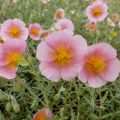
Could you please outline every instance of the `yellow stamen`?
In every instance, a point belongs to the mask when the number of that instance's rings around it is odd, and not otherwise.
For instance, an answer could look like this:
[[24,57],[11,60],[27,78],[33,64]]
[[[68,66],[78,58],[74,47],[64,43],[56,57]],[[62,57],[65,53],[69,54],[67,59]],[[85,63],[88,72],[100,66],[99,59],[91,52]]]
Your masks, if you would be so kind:
[[4,43],[4,41],[0,36],[0,43]]
[[39,114],[36,118],[35,120],[46,120],[46,116],[45,113],[41,113],[43,114]]
[[91,24],[90,22],[88,26],[90,30],[94,30],[96,27],[94,22],[91,22]]
[[68,65],[70,61],[69,60],[72,56],[71,52],[68,50],[64,48],[60,48],[55,54],[55,57],[58,64],[64,66],[64,65]]
[[98,56],[92,56],[88,58],[86,64],[85,65],[85,69],[91,73],[94,74],[98,74],[104,71],[105,67],[106,67],[105,62],[103,58]]
[[15,52],[11,54],[6,57],[6,62],[7,60],[10,64],[8,66],[9,68],[13,68],[17,65],[20,60],[21,56],[19,53]]
[[32,35],[34,36],[38,35],[38,29],[37,28],[33,28],[31,32]]
[[90,0],[92,3],[97,1],[95,0]]
[[98,7],[96,7],[92,9],[92,12],[93,16],[97,17],[101,15],[103,12],[102,8]]
[[12,37],[14,38],[18,38],[21,34],[21,32],[18,26],[12,26],[9,30],[8,34]]
[[56,18],[61,18],[62,16],[62,12],[60,11],[58,11],[56,15],[58,17]]

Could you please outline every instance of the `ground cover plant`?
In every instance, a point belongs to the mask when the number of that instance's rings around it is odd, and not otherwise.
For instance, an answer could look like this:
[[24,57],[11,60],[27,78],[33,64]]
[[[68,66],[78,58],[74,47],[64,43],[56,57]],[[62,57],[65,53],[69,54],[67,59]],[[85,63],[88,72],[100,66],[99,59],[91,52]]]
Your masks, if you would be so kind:
[[119,77],[120,69],[120,27],[120,0],[0,0],[0,74],[0,120],[74,120],[120,120],[120,75]]

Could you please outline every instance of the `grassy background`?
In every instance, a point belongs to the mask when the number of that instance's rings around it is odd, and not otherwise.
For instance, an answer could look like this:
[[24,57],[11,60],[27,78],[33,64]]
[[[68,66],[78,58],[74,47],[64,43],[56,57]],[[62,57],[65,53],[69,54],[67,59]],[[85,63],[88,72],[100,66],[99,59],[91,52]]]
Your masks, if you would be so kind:
[[[0,120],[32,120],[33,115],[39,109],[43,107],[48,107],[52,110],[54,114],[54,118],[51,120],[120,120],[120,76],[114,83],[110,83],[103,87],[98,89],[94,89],[84,85],[77,79],[69,82],[65,81],[61,81],[58,83],[54,83],[46,79],[45,77],[41,76],[40,72],[38,68],[38,62],[35,57],[36,49],[39,42],[32,41],[31,39],[28,39],[28,48],[25,54],[25,57],[29,65],[24,66],[20,66],[17,74],[18,74],[15,80],[10,81],[0,78]],[[31,23],[36,22],[40,23],[44,30],[53,27],[54,23],[55,23],[52,18],[57,8],[61,7],[65,9],[66,17],[71,19],[75,26],[75,34],[80,34],[85,37],[89,45],[98,42],[107,42],[114,46],[118,51],[118,56],[120,59],[120,31],[117,27],[111,28],[106,25],[106,21],[100,23],[98,32],[92,33],[86,30],[85,26],[87,18],[85,14],[85,10],[89,3],[84,0],[51,0],[48,5],[42,4],[40,0],[21,0],[16,4],[8,4],[6,0],[0,0],[0,24],[5,20],[12,18],[20,18],[25,22],[27,27]],[[112,13],[117,12],[120,16],[120,0],[113,0],[112,4],[109,5],[109,17]],[[17,105],[13,108],[15,109],[10,112],[6,112],[6,104],[11,102],[14,106],[16,104],[20,106],[20,113]],[[115,31],[118,33],[116,37],[113,38],[109,33]],[[60,94],[58,94],[62,86],[66,90]]]

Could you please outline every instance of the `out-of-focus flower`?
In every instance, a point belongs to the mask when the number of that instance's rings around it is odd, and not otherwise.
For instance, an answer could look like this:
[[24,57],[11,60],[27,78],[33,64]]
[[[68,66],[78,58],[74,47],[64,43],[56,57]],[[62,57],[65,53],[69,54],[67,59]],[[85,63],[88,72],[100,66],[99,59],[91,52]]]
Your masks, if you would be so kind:
[[115,27],[115,24],[113,20],[108,17],[107,20],[107,22],[108,26]]
[[115,13],[112,14],[112,19],[114,22],[118,22],[119,20],[119,14]]
[[37,112],[35,114],[33,118],[33,120],[44,120],[51,119],[53,116],[53,114],[51,110],[47,108],[43,108],[41,109]]
[[92,3],[92,5],[88,6],[86,10],[86,15],[87,15],[89,20],[93,22],[102,21],[106,18],[108,14],[107,9],[108,11],[108,7],[107,4],[99,0],[97,0],[97,1]]
[[18,41],[22,41],[27,40],[28,36],[28,30],[25,26],[24,22],[19,19],[8,19],[10,20],[6,20],[1,26],[1,36],[5,41],[9,40],[10,41],[14,41],[14,40]]
[[44,4],[49,4],[47,3],[51,0],[42,0],[43,5]]
[[0,60],[0,76],[1,76],[8,79],[12,79],[16,77],[17,66],[19,63],[21,59],[22,55],[25,51],[26,46],[26,42],[24,41],[20,42],[22,41],[16,41],[12,42],[10,41],[6,41],[2,44],[0,44],[0,55],[1,53]]
[[42,31],[42,27],[37,23],[33,23],[35,24],[30,24],[29,27],[29,36],[34,40],[40,40],[41,36],[40,35]]
[[90,31],[96,31],[97,25],[95,22],[92,22],[88,21],[86,25],[86,28]]
[[96,0],[90,0],[91,3],[98,1]]
[[16,4],[19,0],[8,0],[9,2],[14,3]]
[[61,31],[59,30],[65,30],[74,31],[74,26],[71,20],[64,18],[60,20],[55,24],[56,31],[57,30]]
[[45,39],[50,33],[50,31],[48,30],[43,30],[41,34],[41,39]]
[[53,82],[58,82],[61,78],[64,80],[71,80],[75,78],[77,74],[78,70],[77,71],[78,66],[78,62],[80,65],[80,58],[83,53],[87,48],[87,43],[85,39],[79,35],[77,35],[73,36],[73,32],[69,31],[56,31],[52,33],[48,35],[48,36],[44,42],[42,42],[38,45],[37,52],[36,56],[39,61],[40,61],[40,65],[39,68],[41,72],[41,74],[48,78],[50,80],[55,81]]
[[88,47],[88,48],[87,52],[83,55],[82,61],[84,62],[84,66],[82,70],[80,69],[79,75],[78,76],[80,81],[81,81],[88,84],[88,86],[95,88],[100,87],[104,85],[108,82],[112,82],[112,81],[116,80],[119,75],[120,71],[120,62],[117,58],[117,54],[116,49],[115,49],[110,45],[106,43],[100,43],[93,45]]
[[0,36],[0,44],[3,43],[4,43],[4,41]]
[[118,22],[118,26],[120,30],[120,22]]
[[59,7],[55,13],[54,18],[54,20],[58,20],[62,18],[64,18],[65,14],[64,9],[60,8]]
[[111,31],[110,34],[112,38],[118,37],[116,36],[118,35],[116,31]]

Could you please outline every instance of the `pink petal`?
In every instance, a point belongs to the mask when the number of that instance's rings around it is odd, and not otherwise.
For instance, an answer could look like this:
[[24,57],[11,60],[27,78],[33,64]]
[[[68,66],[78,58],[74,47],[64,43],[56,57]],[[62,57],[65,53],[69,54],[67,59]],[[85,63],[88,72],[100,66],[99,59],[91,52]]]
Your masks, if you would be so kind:
[[108,82],[101,77],[99,76],[89,76],[88,79],[88,86],[95,88],[101,87],[107,83]]
[[107,62],[107,68],[101,75],[106,81],[110,81],[111,82],[115,80],[116,80],[119,75],[120,71],[120,61],[118,59],[114,59],[112,60]]
[[[74,37],[74,41],[73,41],[76,47],[76,49],[78,49],[79,53],[81,51],[82,52],[86,50],[87,48],[87,43],[85,39],[80,35],[75,35]],[[73,44],[73,43],[72,42],[72,44]]]
[[60,43],[61,46],[61,44],[66,45],[67,45],[66,48],[69,44],[73,39],[72,40],[73,36],[72,38],[73,34],[72,32],[64,31],[58,31],[51,33],[46,39],[46,44],[51,48],[55,50],[57,50]]
[[10,62],[8,62],[4,60],[5,54],[5,50],[3,48],[3,44],[0,44],[0,66],[3,66],[9,63]]
[[71,66],[66,68],[63,68],[61,71],[61,75],[64,81],[65,80],[71,80],[75,78],[76,76],[77,78],[78,72],[78,66],[76,65]]
[[56,69],[48,66],[50,65],[46,63],[41,63],[39,67],[40,70],[42,75],[49,79],[50,80],[54,82],[58,82],[61,78],[60,72]]
[[110,60],[116,57],[117,55],[116,49],[115,49],[110,45],[106,43],[98,43],[94,45],[91,45],[88,49],[88,53],[90,54],[94,53],[100,55],[104,57],[106,61],[109,60]]
[[12,52],[15,51],[19,52],[20,53],[24,53],[24,52],[26,48],[26,42],[24,41],[14,41],[14,45],[11,41],[6,41],[4,44],[4,49],[6,54],[7,52],[7,54]]
[[22,33],[18,40],[21,40],[19,39],[23,40],[27,40],[28,36],[28,30],[29,29],[25,28],[21,31]]
[[20,28],[21,26],[25,27],[25,23],[21,20],[16,18],[14,20],[13,18],[13,23],[14,25],[18,25]]
[[0,76],[1,76],[8,79],[14,79],[16,76],[16,68],[12,68],[11,70],[7,65],[5,66],[0,67]]
[[47,46],[45,42],[42,42],[38,45],[37,50],[36,56],[38,60],[43,61],[53,61],[54,59],[54,57],[52,55],[54,51],[53,49],[52,49],[48,46]]
[[87,83],[88,79],[88,75],[85,71],[84,69],[81,71],[80,72],[78,75],[79,80],[84,83]]

